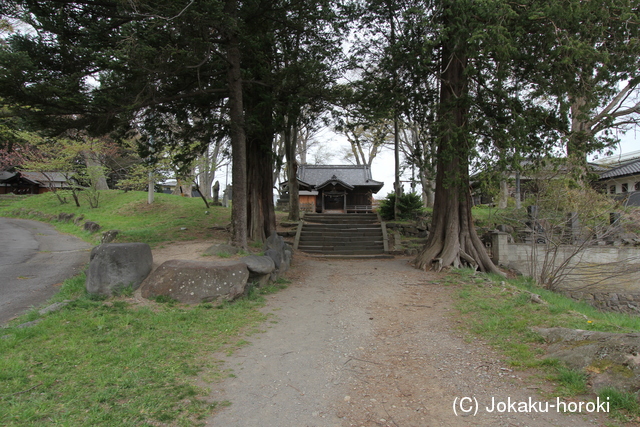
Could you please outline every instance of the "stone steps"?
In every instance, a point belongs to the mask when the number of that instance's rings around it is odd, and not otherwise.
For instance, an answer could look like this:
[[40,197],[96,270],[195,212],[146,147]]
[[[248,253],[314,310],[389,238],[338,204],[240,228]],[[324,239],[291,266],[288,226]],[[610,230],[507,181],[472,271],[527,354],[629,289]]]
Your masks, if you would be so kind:
[[380,223],[376,214],[311,214],[307,213],[304,218],[304,222],[297,237],[297,249],[307,253],[319,255],[369,256],[385,254],[384,234]]
[[378,215],[374,214],[328,214],[308,213],[303,217],[305,223],[328,224],[372,224],[379,223]]

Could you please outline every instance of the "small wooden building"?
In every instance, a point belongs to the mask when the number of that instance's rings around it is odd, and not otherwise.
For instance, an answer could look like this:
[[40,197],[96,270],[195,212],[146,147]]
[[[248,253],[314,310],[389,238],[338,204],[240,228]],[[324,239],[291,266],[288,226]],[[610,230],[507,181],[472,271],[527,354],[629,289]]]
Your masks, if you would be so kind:
[[63,173],[55,172],[8,172],[4,171],[0,173],[0,194],[41,194],[50,191],[52,187],[59,189],[67,188],[67,181]]
[[304,211],[323,213],[347,213],[372,212],[373,196],[383,187],[384,183],[372,179],[370,167],[364,165],[301,165],[298,170],[298,174],[300,209]]

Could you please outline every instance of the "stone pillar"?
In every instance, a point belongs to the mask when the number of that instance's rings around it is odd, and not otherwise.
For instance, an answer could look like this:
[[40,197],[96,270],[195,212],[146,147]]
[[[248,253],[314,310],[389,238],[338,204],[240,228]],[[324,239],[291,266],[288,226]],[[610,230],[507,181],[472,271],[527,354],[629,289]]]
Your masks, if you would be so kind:
[[497,265],[509,265],[509,245],[508,241],[509,233],[501,232],[491,232],[492,250],[492,261]]
[[569,232],[570,236],[570,243],[575,244],[579,243],[583,240],[582,237],[582,232],[579,217],[577,212],[570,212],[567,217],[567,228]]
[[213,201],[214,205],[218,205],[219,201],[219,194],[220,186],[219,181],[216,181],[213,187]]

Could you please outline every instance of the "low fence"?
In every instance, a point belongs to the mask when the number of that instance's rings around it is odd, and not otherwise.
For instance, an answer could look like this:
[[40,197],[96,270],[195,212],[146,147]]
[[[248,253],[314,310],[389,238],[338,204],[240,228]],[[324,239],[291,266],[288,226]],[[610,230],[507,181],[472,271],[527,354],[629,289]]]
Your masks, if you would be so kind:
[[373,212],[373,207],[370,205],[346,205],[347,213],[369,213]]
[[563,245],[558,247],[554,257],[545,244],[523,243],[513,243],[509,241],[509,234],[497,232],[492,234],[491,252],[494,263],[520,272],[525,275],[539,277],[542,269],[566,264],[561,273],[562,279],[558,284],[556,290],[575,299],[586,301],[599,308],[631,313],[640,314],[640,247],[589,246],[578,249],[572,245]]

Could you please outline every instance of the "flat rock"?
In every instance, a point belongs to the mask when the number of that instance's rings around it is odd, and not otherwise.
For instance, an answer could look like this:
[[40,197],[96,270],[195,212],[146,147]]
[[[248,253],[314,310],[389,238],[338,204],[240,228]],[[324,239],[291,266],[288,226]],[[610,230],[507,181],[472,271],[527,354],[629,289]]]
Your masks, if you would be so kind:
[[271,279],[271,276],[276,269],[273,259],[267,256],[250,255],[239,259],[246,264],[250,273],[248,281],[258,287],[267,285]]
[[640,333],[611,333],[563,328],[533,328],[533,330],[543,336],[549,344],[547,356],[558,359],[566,364],[570,368],[586,372],[589,376],[591,386],[596,392],[605,387],[611,387],[634,392],[640,389]]
[[245,263],[250,273],[265,274],[270,274],[276,267],[273,259],[267,256],[250,255],[241,258],[238,260]]
[[232,300],[243,294],[249,275],[249,271],[245,263],[237,260],[221,261],[201,261],[169,260],[160,265],[144,282],[141,287],[142,296],[151,299],[161,295],[170,297],[180,302],[190,304],[227,300]]

